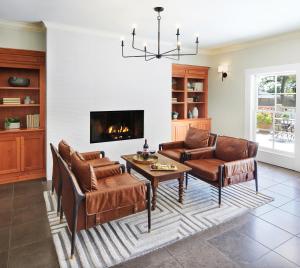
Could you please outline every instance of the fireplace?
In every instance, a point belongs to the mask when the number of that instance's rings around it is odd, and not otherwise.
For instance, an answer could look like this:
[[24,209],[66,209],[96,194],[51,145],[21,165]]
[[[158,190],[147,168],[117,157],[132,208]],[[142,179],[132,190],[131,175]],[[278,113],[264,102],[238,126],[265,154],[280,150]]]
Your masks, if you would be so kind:
[[112,141],[134,139],[144,138],[144,110],[129,110],[127,111],[108,111],[90,112],[90,143],[107,142]]

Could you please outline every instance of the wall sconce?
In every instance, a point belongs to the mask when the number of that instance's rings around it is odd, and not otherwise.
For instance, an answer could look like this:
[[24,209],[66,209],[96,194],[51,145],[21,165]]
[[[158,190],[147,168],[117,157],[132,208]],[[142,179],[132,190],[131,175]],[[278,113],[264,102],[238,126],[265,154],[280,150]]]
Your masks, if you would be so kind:
[[218,68],[218,72],[221,73],[222,73],[222,81],[223,83],[223,79],[227,77],[228,76],[227,71],[228,73],[228,65],[219,65]]

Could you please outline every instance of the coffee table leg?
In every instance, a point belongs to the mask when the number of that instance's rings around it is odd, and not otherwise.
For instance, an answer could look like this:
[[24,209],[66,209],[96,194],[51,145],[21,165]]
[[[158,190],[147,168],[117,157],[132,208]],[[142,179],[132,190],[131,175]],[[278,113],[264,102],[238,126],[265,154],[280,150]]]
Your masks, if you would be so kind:
[[154,180],[152,182],[151,180],[152,192],[152,208],[150,209],[155,210],[156,206],[157,194],[158,181]]
[[182,173],[179,179],[178,177],[179,187],[179,201],[182,205],[183,201],[183,188],[184,180],[184,176]]
[[130,175],[131,171],[131,166],[127,161],[126,166],[127,171]]

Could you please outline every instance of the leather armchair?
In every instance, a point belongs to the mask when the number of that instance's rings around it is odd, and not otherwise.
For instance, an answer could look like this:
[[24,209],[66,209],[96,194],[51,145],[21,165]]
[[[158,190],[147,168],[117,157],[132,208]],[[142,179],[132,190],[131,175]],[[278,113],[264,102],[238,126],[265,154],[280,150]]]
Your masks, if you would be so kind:
[[183,163],[192,168],[191,174],[196,177],[218,188],[219,192],[219,207],[221,204],[222,188],[230,185],[255,179],[256,193],[258,190],[257,163],[255,159],[258,148],[258,144],[254,142],[242,139],[223,136],[219,136],[217,140],[215,148],[207,148],[201,151],[187,153],[187,160]]
[[[64,212],[69,229],[72,233],[71,252],[71,258],[73,258],[76,235],[77,231],[90,228],[100,224],[145,210],[147,207],[148,213],[148,233],[151,229],[151,221],[150,196],[151,192],[150,183],[146,183],[137,179],[126,172],[124,165],[117,164],[101,167],[97,170],[85,161],[82,161],[77,154],[72,154],[72,169],[71,171],[66,162],[59,156],[58,161],[62,179],[62,208],[60,212],[61,220]],[[83,188],[83,182],[89,188]],[[90,186],[86,184],[90,182]]]
[[[58,157],[61,156],[67,163],[70,169],[71,163],[71,155],[74,151],[71,146],[69,146],[63,139],[58,146],[58,150],[51,142],[50,145],[53,160],[52,181],[52,195],[56,191],[57,197],[57,213],[59,213],[61,201],[61,186],[60,171],[58,167]],[[108,165],[112,165],[118,163],[118,161],[112,161],[106,157],[104,151],[94,151],[92,152],[85,152],[80,154],[83,159],[84,159],[94,167],[96,168],[101,167]]]

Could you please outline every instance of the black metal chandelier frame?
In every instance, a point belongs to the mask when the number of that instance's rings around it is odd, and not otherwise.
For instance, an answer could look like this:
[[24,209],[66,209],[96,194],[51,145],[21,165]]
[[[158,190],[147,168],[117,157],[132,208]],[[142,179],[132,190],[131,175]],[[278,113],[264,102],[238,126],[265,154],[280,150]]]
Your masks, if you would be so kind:
[[134,26],[132,33],[132,47],[133,49],[144,53],[140,55],[124,55],[124,44],[125,46],[124,40],[121,41],[122,55],[123,58],[144,58],[146,62],[156,58],[158,59],[165,58],[167,58],[173,60],[179,60],[181,55],[182,56],[188,56],[197,55],[198,53],[198,47],[199,41],[197,36],[195,42],[196,46],[196,50],[195,53],[181,53],[181,47],[179,39],[180,33],[178,27],[176,34],[177,44],[176,48],[162,53],[161,50],[161,36],[160,25],[161,17],[160,13],[165,9],[162,7],[155,7],[154,10],[158,13],[157,20],[158,24],[157,43],[157,53],[154,53],[148,50],[146,44],[143,49],[138,48],[135,46],[135,42],[136,30]]

